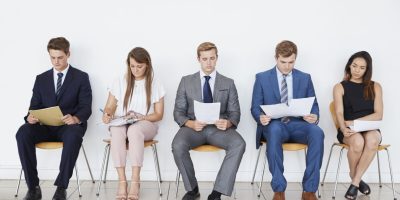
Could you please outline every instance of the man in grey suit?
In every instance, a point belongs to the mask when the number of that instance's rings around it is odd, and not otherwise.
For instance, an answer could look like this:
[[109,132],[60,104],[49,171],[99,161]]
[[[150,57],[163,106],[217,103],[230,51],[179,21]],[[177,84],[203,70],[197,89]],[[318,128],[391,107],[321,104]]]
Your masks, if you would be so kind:
[[[236,129],[240,120],[240,109],[237,91],[233,80],[222,75],[216,72],[215,68],[218,57],[217,47],[212,43],[208,42],[204,42],[198,46],[197,52],[198,60],[201,66],[200,71],[182,78],[177,91],[174,110],[174,118],[177,123],[181,127],[175,136],[172,143],[172,150],[176,164],[181,174],[184,182],[185,190],[187,191],[182,200],[194,200],[200,196],[198,185],[189,151],[201,145],[208,144],[222,148],[226,150],[226,155],[217,176],[212,193],[208,196],[208,200],[221,200],[221,194],[231,196],[237,172],[246,146],[245,142]],[[220,119],[211,125],[197,120],[194,113],[194,100],[205,103],[220,102]]]

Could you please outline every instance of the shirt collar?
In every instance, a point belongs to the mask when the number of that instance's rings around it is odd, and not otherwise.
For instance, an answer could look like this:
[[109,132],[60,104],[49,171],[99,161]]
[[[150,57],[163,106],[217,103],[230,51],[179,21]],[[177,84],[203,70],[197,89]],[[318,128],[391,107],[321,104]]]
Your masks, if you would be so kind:
[[[282,74],[276,65],[276,70],[278,77],[283,77],[283,72]],[[287,77],[291,77],[293,70],[289,72],[286,76]]]
[[[210,78],[215,80],[216,74],[216,70],[215,70],[209,75],[208,76],[212,77]],[[200,78],[204,78],[202,77],[207,76],[201,69],[200,71]]]
[[64,78],[67,73],[69,69],[70,65],[68,63],[68,65],[63,71],[59,72],[53,68],[53,72],[54,76],[57,76],[58,73],[63,73],[63,76]]

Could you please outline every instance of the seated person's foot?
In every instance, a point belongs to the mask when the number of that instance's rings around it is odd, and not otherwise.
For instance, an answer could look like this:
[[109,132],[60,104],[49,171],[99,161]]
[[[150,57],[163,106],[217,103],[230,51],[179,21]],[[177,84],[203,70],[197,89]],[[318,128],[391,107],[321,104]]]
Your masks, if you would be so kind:
[[128,200],[137,200],[139,199],[140,185],[140,180],[134,181],[132,179],[131,184],[128,196]]
[[221,200],[221,193],[217,191],[213,190],[211,194],[208,196],[208,200]]
[[66,189],[65,189],[61,187],[57,187],[57,188],[52,199],[53,200],[66,200],[66,198],[67,194]]
[[26,194],[24,198],[22,199],[25,200],[41,200],[42,198],[41,190],[40,186],[36,186],[32,189],[29,189]]
[[126,200],[127,198],[127,182],[126,180],[123,180],[119,181],[119,183],[118,188],[116,196],[116,200]]
[[200,195],[198,187],[196,186],[192,191],[188,191],[183,197],[182,200],[195,200],[200,197]]
[[351,184],[348,189],[345,195],[345,198],[351,200],[355,200],[357,198],[358,188],[358,187],[352,184]]
[[302,195],[302,200],[318,200],[318,198],[316,196],[315,192],[303,192]]
[[358,188],[360,192],[366,195],[369,195],[371,193],[371,189],[370,189],[369,185],[362,180],[361,180],[359,184],[359,188]]
[[273,200],[285,200],[285,193],[283,192],[274,192]]

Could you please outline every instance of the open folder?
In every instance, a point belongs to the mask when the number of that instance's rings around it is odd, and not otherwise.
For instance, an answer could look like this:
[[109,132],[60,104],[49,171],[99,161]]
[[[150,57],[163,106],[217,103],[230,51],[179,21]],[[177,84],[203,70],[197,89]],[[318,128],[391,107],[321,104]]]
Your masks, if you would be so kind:
[[59,126],[64,125],[64,122],[61,120],[63,116],[63,114],[60,109],[59,106],[53,106],[55,107],[43,108],[45,109],[31,110],[28,112],[34,116],[34,117],[38,119],[41,124],[51,126]]

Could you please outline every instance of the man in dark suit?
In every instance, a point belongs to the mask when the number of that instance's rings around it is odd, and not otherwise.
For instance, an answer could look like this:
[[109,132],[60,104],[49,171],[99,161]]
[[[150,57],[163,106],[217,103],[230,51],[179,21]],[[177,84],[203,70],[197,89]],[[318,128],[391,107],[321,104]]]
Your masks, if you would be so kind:
[[33,110],[51,107],[55,106],[59,106],[63,114],[62,121],[66,124],[61,126],[50,126],[42,125],[38,119],[34,115],[29,114],[24,118],[26,123],[21,126],[17,132],[16,137],[20,159],[25,176],[25,179],[29,189],[24,199],[29,200],[41,199],[41,190],[39,186],[39,181],[37,169],[37,163],[35,145],[36,143],[48,141],[59,141],[63,142],[63,146],[60,166],[58,176],[54,184],[57,188],[52,200],[61,200],[66,199],[66,190],[75,165],[87,126],[87,121],[91,114],[92,94],[88,74],[73,67],[67,62],[70,55],[69,47],[69,43],[64,37],[58,37],[50,40],[47,47],[53,67],[53,68],[37,76],[35,82],[29,110]]
[[[236,129],[240,119],[240,109],[237,91],[233,80],[222,75],[216,72],[215,68],[218,56],[217,49],[213,43],[206,42],[199,45],[197,50],[198,60],[201,66],[200,72],[185,76],[181,80],[175,100],[174,119],[181,128],[175,136],[172,143],[172,150],[176,164],[182,176],[185,188],[188,192],[184,195],[183,200],[192,200],[197,199],[200,195],[198,185],[189,151],[192,149],[204,144],[210,144],[222,148],[226,150],[226,155],[223,162],[216,179],[213,191],[208,197],[208,200],[220,200],[221,194],[230,196],[232,192],[238,168],[245,150],[245,142]],[[220,102],[220,119],[213,124],[209,125],[196,119],[194,111],[194,101],[204,102],[205,103]]]
[[262,112],[261,105],[268,105],[282,103],[288,103],[288,100],[316,96],[310,75],[294,68],[297,52],[297,47],[292,41],[283,41],[277,45],[275,54],[276,66],[269,70],[257,74],[253,90],[252,104],[251,111],[254,119],[257,123],[256,142],[256,148],[260,147],[261,137],[267,141],[267,156],[269,168],[272,175],[271,185],[274,192],[273,200],[281,200],[286,198],[284,192],[288,183],[283,175],[284,168],[283,165],[283,153],[282,144],[286,142],[291,142],[307,144],[308,148],[306,158],[306,168],[303,179],[303,187],[302,200],[316,199],[315,192],[317,191],[319,182],[319,171],[322,163],[324,134],[321,128],[317,126],[319,115],[319,110],[316,98],[309,115],[298,117],[285,117],[277,119],[272,119]]

